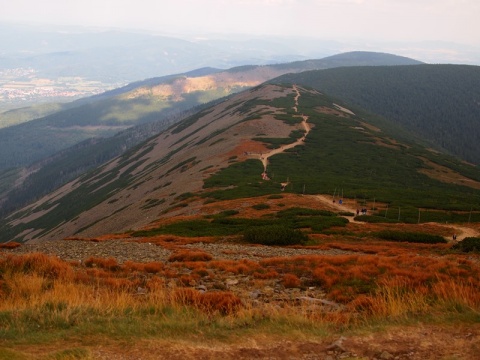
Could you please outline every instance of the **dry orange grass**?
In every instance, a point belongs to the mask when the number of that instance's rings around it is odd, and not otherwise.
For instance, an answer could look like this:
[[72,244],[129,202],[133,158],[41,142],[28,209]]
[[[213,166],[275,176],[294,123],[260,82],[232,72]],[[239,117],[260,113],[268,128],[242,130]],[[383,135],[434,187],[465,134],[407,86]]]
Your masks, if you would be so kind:
[[91,257],[84,261],[85,266],[90,267],[96,267],[105,269],[111,271],[115,271],[119,269],[120,268],[118,263],[116,259],[109,257],[111,258]]
[[37,274],[46,278],[53,279],[71,280],[74,276],[74,272],[71,266],[67,263],[57,258],[48,256],[41,253],[32,253],[21,256],[17,256],[8,254],[4,258],[0,258],[0,267],[3,271],[0,274],[5,273],[33,274]]
[[273,258],[260,261],[261,266],[274,268],[278,273],[291,273],[297,276],[309,279],[312,284],[317,284],[326,290],[330,298],[340,302],[348,303],[363,294],[374,294],[381,288],[391,288],[390,281],[401,283],[403,288],[414,292],[435,294],[434,285],[451,281],[473,290],[480,285],[480,270],[478,264],[464,260],[460,261],[455,258],[444,258],[401,253],[395,256],[348,255],[332,256],[300,256],[288,258]]
[[173,297],[177,303],[193,306],[208,313],[213,313],[218,312],[225,315],[230,314],[238,310],[242,304],[241,300],[237,296],[230,292],[226,292],[222,291],[209,293],[204,293],[188,288],[179,288],[174,293]]
[[168,261],[173,262],[184,262],[209,261],[213,259],[212,255],[206,252],[199,250],[179,250],[173,254],[169,257]]
[[10,241],[12,242],[5,243],[1,243],[0,245],[0,249],[13,249],[21,246],[21,244],[16,242]]
[[[355,313],[378,318],[424,313],[436,308],[451,309],[460,306],[480,312],[480,264],[478,257],[452,254],[446,256],[441,254],[446,248],[436,245],[380,243],[372,242],[364,243],[356,241],[350,243],[346,242],[322,244],[325,248],[355,249],[359,254],[337,255],[305,255],[288,257],[266,258],[259,261],[247,260],[213,260],[210,254],[200,251],[184,249],[174,254],[168,263],[155,262],[141,263],[130,261],[120,264],[113,258],[92,257],[81,263],[70,263],[43,254],[7,255],[0,258],[0,285],[1,292],[0,309],[13,309],[18,305],[22,309],[51,302],[63,302],[71,306],[89,306],[98,310],[104,306],[111,311],[132,307],[172,305],[177,306],[189,305],[210,314],[236,314],[247,309],[241,306],[238,297],[234,293],[210,292],[203,294],[192,289],[176,289],[171,283],[186,287],[194,286],[204,279],[221,282],[231,275],[249,275],[252,282],[275,281],[288,288],[320,287],[327,295],[327,299],[346,305],[346,312],[340,315],[322,314],[323,321],[329,316],[336,316],[335,321],[355,321]],[[295,308],[309,320],[319,316],[292,304],[283,304]]]
[[297,288],[301,286],[301,282],[299,278],[296,275],[292,274],[286,274],[283,276],[282,283],[285,288]]
[[[178,246],[199,243],[213,243],[216,239],[213,237],[184,237],[172,235],[158,235],[150,237],[144,238],[140,238],[132,239],[132,241],[144,243],[149,243],[157,245],[162,247],[166,249],[176,249]],[[163,222],[162,225],[166,225]]]

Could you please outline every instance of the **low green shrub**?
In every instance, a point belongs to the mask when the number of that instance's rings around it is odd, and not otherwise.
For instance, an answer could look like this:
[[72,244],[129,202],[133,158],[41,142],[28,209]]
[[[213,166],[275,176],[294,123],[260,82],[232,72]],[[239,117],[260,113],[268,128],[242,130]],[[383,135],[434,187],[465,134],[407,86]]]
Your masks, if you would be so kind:
[[253,205],[252,208],[256,210],[265,210],[270,208],[270,205],[264,203],[260,203],[260,204]]
[[346,211],[342,211],[338,213],[338,215],[343,216],[354,216],[355,214],[351,212]]
[[234,209],[230,210],[225,210],[219,213],[218,216],[222,217],[233,216],[239,214],[239,211],[237,210],[233,210]]
[[305,244],[308,240],[308,236],[299,230],[294,230],[281,225],[268,225],[264,226],[252,227],[244,231],[243,237],[246,242],[251,243],[267,245],[281,245],[279,246]]
[[427,233],[407,232],[388,230],[384,230],[386,231],[381,231],[376,234],[379,238],[390,241],[402,242],[421,243],[431,244],[444,243],[448,242],[441,236],[429,234]]
[[267,197],[269,199],[281,199],[284,197],[281,195],[277,194],[273,194]]
[[361,215],[355,217],[354,220],[363,222],[372,223],[398,223],[398,221],[394,219],[391,219],[380,216]]
[[321,210],[306,208],[297,207],[294,207],[281,211],[277,213],[277,217],[282,218],[286,217],[303,216],[336,216],[335,212],[331,212],[326,210]]
[[463,240],[459,242],[452,246],[452,249],[461,251],[462,252],[473,252],[480,253],[480,237],[468,237]]

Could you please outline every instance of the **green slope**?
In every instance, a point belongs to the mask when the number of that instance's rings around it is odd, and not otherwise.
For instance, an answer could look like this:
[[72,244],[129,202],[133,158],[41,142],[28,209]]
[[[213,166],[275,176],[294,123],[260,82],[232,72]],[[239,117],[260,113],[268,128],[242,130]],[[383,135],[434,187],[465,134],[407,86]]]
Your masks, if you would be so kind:
[[[244,99],[234,104],[236,113],[242,114],[242,118],[232,117],[233,123],[204,138],[198,138],[200,131],[208,124],[221,119],[207,117],[213,107],[191,117],[171,128],[168,133],[157,138],[174,137],[165,158],[155,158],[153,163],[145,166],[158,140],[142,143],[122,156],[109,171],[99,168],[78,180],[78,186],[60,196],[15,214],[0,222],[0,232],[3,241],[13,239],[27,229],[40,229],[39,236],[87,212],[96,213],[96,206],[103,202],[113,203],[119,198],[128,198],[130,193],[136,189],[143,193],[153,194],[159,187],[158,179],[173,173],[176,181],[193,175],[180,170],[185,166],[191,170],[201,161],[196,158],[204,152],[209,153],[211,144],[220,141],[225,130],[235,124],[256,120],[260,117],[276,114],[274,121],[299,124],[298,113],[308,115],[312,128],[303,146],[299,146],[270,158],[268,171],[271,181],[259,181],[262,166],[259,160],[236,161],[232,159],[226,160],[221,169],[205,180],[202,196],[209,200],[238,198],[281,193],[280,184],[288,179],[290,183],[285,191],[300,194],[331,194],[342,191],[344,197],[388,203],[391,209],[403,208],[401,221],[417,222],[418,209],[440,210],[443,218],[467,221],[468,211],[474,210],[474,220],[478,217],[480,194],[480,171],[475,167],[459,161],[452,157],[431,151],[405,135],[398,137],[397,126],[371,114],[351,115],[337,110],[333,99],[307,90],[302,90],[297,113],[292,110],[294,103],[294,95],[267,101],[260,97]],[[97,213],[95,223],[107,218],[111,219],[128,209],[141,208],[145,216],[156,216],[173,204],[159,201],[153,207],[142,204],[124,205],[107,214]],[[459,176],[468,178],[477,188],[442,181],[421,172],[432,168],[432,163]],[[290,137],[281,140],[268,134],[259,135],[255,138],[276,148],[290,142],[300,135],[293,130]],[[182,163],[174,164],[170,162],[172,156],[186,150],[185,144],[195,144],[195,155]],[[258,106],[275,107],[276,112],[258,113]],[[433,212],[427,216],[422,215],[422,221],[433,221],[439,213]],[[121,226],[127,226],[128,217],[124,212]],[[226,108],[224,113],[227,117],[232,110]],[[463,216],[451,215],[463,211]],[[392,211],[389,216],[398,216]]]
[[274,82],[304,84],[342,99],[351,104],[390,119],[412,132],[430,141],[438,147],[474,164],[480,164],[480,153],[478,144],[480,143],[480,67],[461,65],[418,65],[416,66],[370,67],[359,67],[341,68],[286,75],[274,80]]
[[[418,139],[401,132],[395,124],[389,124],[386,120],[371,114],[345,117],[318,113],[318,106],[333,108],[335,100],[324,95],[320,96],[304,93],[300,99],[299,112],[310,116],[308,122],[314,125],[305,142],[305,146],[298,146],[288,152],[274,156],[270,160],[269,171],[277,183],[288,180],[292,183],[288,189],[296,193],[316,194],[321,193],[333,194],[335,190],[342,191],[346,197],[361,199],[374,199],[396,206],[405,206],[415,208],[423,208],[457,210],[467,210],[478,207],[480,196],[480,191],[465,186],[442,182],[418,172],[436,164],[480,183],[480,169],[464,163],[450,156],[430,151],[418,142]],[[218,186],[228,187],[234,180],[242,184],[232,189],[215,192],[211,196],[224,199],[247,196],[249,194],[272,192],[271,183],[266,182],[260,185],[251,181],[259,170],[255,160],[248,164],[242,163],[235,164],[208,179],[206,183],[207,188]],[[373,125],[377,128],[369,128],[365,124]]]

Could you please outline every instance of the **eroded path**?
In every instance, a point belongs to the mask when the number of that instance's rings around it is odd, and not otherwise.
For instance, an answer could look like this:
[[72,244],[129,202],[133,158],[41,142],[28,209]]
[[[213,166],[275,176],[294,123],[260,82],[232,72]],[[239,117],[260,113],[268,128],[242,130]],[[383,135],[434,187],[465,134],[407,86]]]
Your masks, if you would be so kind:
[[[301,123],[305,131],[304,136],[300,138],[296,141],[290,144],[284,145],[279,148],[271,150],[270,152],[263,154],[259,156],[264,168],[264,174],[267,174],[268,158],[272,156],[283,152],[287,150],[295,147],[299,145],[303,145],[306,138],[311,129],[308,123],[308,116],[301,114],[303,115],[296,115],[297,117],[301,117],[302,121]],[[293,108],[296,113],[298,113],[298,101],[301,95],[296,85],[293,85],[293,89],[296,93],[295,99],[295,105]]]

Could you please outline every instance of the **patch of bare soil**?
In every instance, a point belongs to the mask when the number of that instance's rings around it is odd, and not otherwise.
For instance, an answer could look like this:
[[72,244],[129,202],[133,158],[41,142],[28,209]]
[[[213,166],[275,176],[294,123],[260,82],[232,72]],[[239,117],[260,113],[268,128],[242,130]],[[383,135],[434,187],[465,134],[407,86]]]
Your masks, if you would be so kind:
[[412,326],[389,328],[384,331],[358,335],[334,335],[319,339],[279,339],[257,336],[230,344],[214,342],[195,342],[194,338],[190,342],[180,341],[166,341],[146,340],[120,346],[116,345],[91,347],[90,351],[94,359],[105,360],[136,360],[140,359],[149,360],[158,359],[181,360],[217,359],[226,360],[254,359],[285,360],[303,359],[307,360],[335,360],[339,359],[388,360],[436,360],[440,359],[475,360],[480,359],[480,325],[467,326]]
[[470,187],[476,189],[480,189],[480,182],[474,180],[466,177],[450,169],[435,163],[425,158],[421,157],[419,158],[426,164],[427,168],[419,170],[419,172],[432,178],[440,181],[445,183],[449,183],[459,185]]

